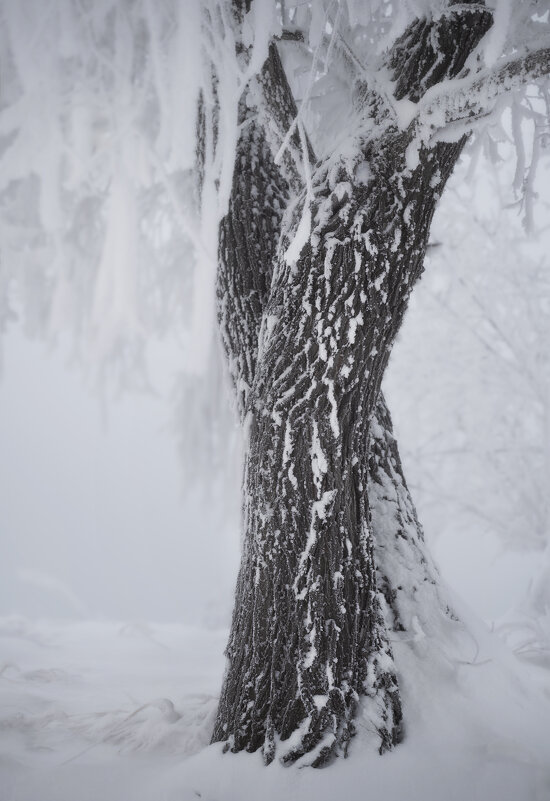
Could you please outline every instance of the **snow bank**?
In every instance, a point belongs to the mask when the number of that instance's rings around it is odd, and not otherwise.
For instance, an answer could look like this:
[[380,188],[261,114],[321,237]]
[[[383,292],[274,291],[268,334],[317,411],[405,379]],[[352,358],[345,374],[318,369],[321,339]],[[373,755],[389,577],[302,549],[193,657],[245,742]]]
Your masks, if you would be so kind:
[[463,608],[459,609],[463,620],[440,646],[423,637],[393,643],[400,671],[406,723],[405,742],[394,751],[381,757],[373,750],[368,720],[360,715],[350,758],[338,761],[326,770],[284,768],[276,763],[265,769],[258,754],[222,755],[220,746],[208,746],[222,672],[226,632],[161,625],[99,623],[55,624],[8,617],[0,620],[0,798],[4,801],[192,801],[291,801],[380,798],[389,801],[465,801],[531,801],[550,799],[550,739],[547,734],[550,709],[550,674],[541,668],[519,662]]

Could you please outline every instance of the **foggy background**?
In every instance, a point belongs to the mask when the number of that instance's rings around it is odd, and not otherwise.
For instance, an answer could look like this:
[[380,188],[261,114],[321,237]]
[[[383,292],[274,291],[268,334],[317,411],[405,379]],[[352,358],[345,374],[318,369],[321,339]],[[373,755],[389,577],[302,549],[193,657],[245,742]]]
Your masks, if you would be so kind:
[[[0,387],[0,511],[3,557],[0,563],[0,614],[19,614],[38,617],[129,619],[225,624],[229,616],[238,551],[238,474],[229,482],[223,497],[207,487],[186,488],[170,418],[170,380],[159,381],[158,394],[110,399],[106,404],[87,387],[81,372],[69,368],[67,355],[38,343],[29,343],[17,329],[6,338],[4,374]],[[174,347],[157,345],[158,361],[175,361]]]
[[[58,618],[179,621],[219,627],[228,624],[239,553],[240,465],[236,432],[216,351],[213,295],[218,219],[232,183],[227,164],[207,165],[204,187],[218,187],[196,218],[192,206],[197,94],[212,78],[201,54],[201,3],[165,4],[154,13],[151,5],[109,3],[44,5],[32,1],[3,3],[0,42],[2,81],[0,144],[0,306],[2,373],[0,384],[0,614]],[[481,615],[492,620],[519,604],[548,542],[550,518],[550,386],[548,356],[550,325],[547,130],[536,115],[542,101],[525,90],[522,101],[480,130],[446,191],[434,224],[426,274],[415,292],[384,383],[408,480],[427,536],[444,575]],[[222,127],[239,89],[227,48],[210,53],[219,72],[220,136],[232,168],[234,130]],[[341,97],[329,88],[325,94],[338,113],[326,114],[326,127],[316,126],[314,104],[303,113],[321,153],[337,132]],[[298,98],[312,89],[295,47],[281,45]],[[258,17],[255,34],[259,49],[266,33]],[[511,23],[508,5],[500,23]]]
[[[0,509],[3,555],[0,565],[0,614],[78,619],[89,618],[183,622],[216,627],[228,624],[239,555],[240,462],[236,452],[230,469],[224,468],[213,486],[206,480],[190,482],[193,468],[177,450],[172,409],[174,372],[178,372],[180,351],[172,341],[155,342],[150,365],[155,393],[130,394],[102,399],[71,360],[67,346],[54,348],[28,340],[16,325],[4,341],[4,366],[0,389]],[[446,374],[433,365],[434,335],[456,341],[461,335],[461,321],[449,316],[448,328],[433,332],[438,318],[426,319],[430,272],[419,287],[392,359],[385,387],[408,477],[424,528],[443,575],[481,616],[492,620],[512,609],[521,600],[536,567],[537,553],[520,547],[507,548],[480,514],[458,515],[456,501],[422,494],[421,488],[429,485],[429,460],[419,452],[422,444],[435,438],[445,446],[452,438],[456,417],[464,411],[462,394],[454,394],[454,407],[441,399],[450,385],[459,387],[468,378],[477,349],[470,343],[458,364],[450,357]],[[497,397],[508,390],[487,359],[489,387],[478,386],[480,408],[496,384]],[[464,465],[451,450],[444,459],[459,495],[465,480]],[[476,437],[476,405],[469,404],[466,436]],[[476,480],[484,491],[483,459],[478,459]],[[414,370],[410,365],[410,350],[416,348]],[[485,431],[490,447],[493,431]],[[465,451],[477,444],[465,441]]]

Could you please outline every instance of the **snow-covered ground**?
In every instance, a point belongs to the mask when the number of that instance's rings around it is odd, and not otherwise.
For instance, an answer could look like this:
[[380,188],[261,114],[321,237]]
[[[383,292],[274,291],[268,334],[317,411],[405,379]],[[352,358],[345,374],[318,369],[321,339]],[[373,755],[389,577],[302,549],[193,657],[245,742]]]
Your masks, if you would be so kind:
[[518,661],[464,609],[461,618],[469,618],[468,627],[441,648],[427,642],[420,633],[414,642],[393,643],[401,673],[406,722],[405,741],[392,753],[379,757],[369,740],[368,720],[361,715],[350,757],[323,770],[284,768],[276,763],[265,769],[258,754],[223,755],[219,746],[207,746],[223,669],[223,649],[227,632],[171,625],[103,622],[39,622],[13,617],[0,619],[0,798],[4,801],[298,801],[350,801],[377,798],[392,801],[542,801],[550,799],[550,674],[545,670]]
[[166,776],[186,759],[207,745],[223,663],[224,631],[197,630],[169,625],[150,626],[145,624],[31,622],[21,618],[3,618],[0,623],[1,648],[0,745],[2,772],[1,801],[26,799],[30,801],[78,801],[158,799]]

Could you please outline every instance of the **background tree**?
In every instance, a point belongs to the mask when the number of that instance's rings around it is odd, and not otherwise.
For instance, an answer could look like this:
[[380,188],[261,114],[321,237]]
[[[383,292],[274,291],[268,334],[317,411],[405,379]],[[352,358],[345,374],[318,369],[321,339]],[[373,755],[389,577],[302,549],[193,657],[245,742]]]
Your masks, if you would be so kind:
[[[499,146],[504,160],[493,166],[481,163],[481,179],[466,162],[457,171],[451,192],[434,222],[426,276],[414,299],[415,310],[409,315],[387,389],[402,423],[400,434],[410,446],[405,449],[404,459],[422,520],[428,520],[432,531],[446,532],[447,541],[455,535],[462,540],[466,531],[470,543],[481,537],[486,547],[523,563],[522,571],[532,564],[533,584],[529,599],[521,599],[521,610],[511,611],[520,600],[519,589],[512,588],[510,619],[506,621],[506,634],[525,656],[545,662],[548,645],[548,625],[542,588],[549,585],[543,554],[548,544],[547,496],[549,447],[547,414],[548,378],[546,346],[550,333],[548,270],[543,254],[548,247],[547,210],[543,188],[532,218],[534,232],[522,232],[514,201],[512,161],[505,157],[510,145],[506,138]],[[442,334],[422,348],[425,319]],[[419,371],[403,385],[405,366],[416,356]],[[487,197],[487,178],[494,189],[490,203]],[[505,130],[512,131],[509,119]],[[429,395],[430,403],[421,403]]]

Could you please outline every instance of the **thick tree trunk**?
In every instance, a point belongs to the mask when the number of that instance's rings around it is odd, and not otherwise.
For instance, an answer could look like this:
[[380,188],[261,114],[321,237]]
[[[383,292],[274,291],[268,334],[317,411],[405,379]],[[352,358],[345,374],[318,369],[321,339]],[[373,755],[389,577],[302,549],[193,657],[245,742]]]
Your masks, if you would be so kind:
[[[347,750],[357,704],[362,696],[380,739],[380,751],[390,748],[400,737],[401,707],[386,622],[397,631],[408,627],[419,586],[436,582],[403,475],[387,409],[380,394],[382,376],[412,288],[420,275],[434,207],[464,143],[442,144],[419,152],[414,170],[405,159],[411,135],[381,121],[377,135],[357,140],[355,159],[317,171],[310,237],[292,258],[285,254],[298,226],[298,214],[282,226],[288,233],[277,242],[290,183],[275,169],[262,127],[251,118],[244,126],[238,150],[231,208],[221,227],[218,293],[220,328],[248,440],[246,456],[243,553],[227,655],[229,660],[213,737],[234,750],[262,748],[267,762],[277,753],[286,762],[306,756],[309,764],[322,765],[330,756]],[[446,59],[432,51],[422,63],[423,70],[407,78],[410,95],[426,90],[434,62],[445,65],[441,75],[457,73],[482,31],[448,38],[455,50]],[[409,71],[410,30],[391,53],[390,65]],[[431,48],[428,22],[412,25],[417,48]],[[368,164],[366,183],[358,185],[354,171],[359,164]],[[444,20],[440,39],[449,31]]]
[[[382,376],[412,285],[419,275],[436,195],[429,187],[435,174],[443,184],[461,146],[445,145],[437,155],[426,154],[409,182],[406,207],[395,190],[403,186],[404,141],[391,139],[392,157],[387,159],[382,142],[370,162],[375,178],[359,190],[341,179],[347,189],[319,198],[314,218],[330,222],[316,228],[295,267],[280,257],[261,329],[255,378],[248,407],[249,442],[245,487],[245,544],[228,655],[230,667],[223,689],[216,738],[228,737],[232,749],[263,747],[267,761],[274,755],[276,737],[290,744],[279,747],[283,758],[293,760],[307,754],[313,764],[320,764],[331,754],[347,748],[358,697],[368,696],[370,715],[385,750],[398,740],[401,712],[393,662],[378,595],[367,484],[369,459],[368,447]],[[406,210],[417,223],[405,229],[402,217]],[[354,220],[353,235],[341,220]]]

